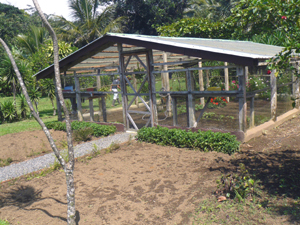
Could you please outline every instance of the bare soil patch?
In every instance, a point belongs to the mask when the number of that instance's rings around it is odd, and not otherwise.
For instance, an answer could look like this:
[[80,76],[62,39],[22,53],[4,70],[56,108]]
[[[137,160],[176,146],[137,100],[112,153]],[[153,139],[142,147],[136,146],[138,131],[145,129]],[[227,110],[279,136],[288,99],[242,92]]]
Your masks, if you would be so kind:
[[[217,187],[216,180],[223,174],[237,171],[240,163],[244,163],[247,169],[261,180],[264,192],[276,197],[276,201],[266,200],[262,201],[261,214],[244,216],[243,211],[234,213],[240,219],[234,223],[228,219],[228,224],[296,224],[300,222],[298,206],[295,202],[299,201],[300,185],[299,171],[300,165],[300,118],[296,117],[262,136],[241,146],[241,152],[231,156],[220,153],[212,152],[207,153],[185,149],[159,146],[145,143],[132,142],[122,145],[119,149],[108,154],[103,154],[88,161],[84,158],[77,160],[75,168],[76,194],[76,207],[80,224],[192,224],[198,217],[205,217],[205,213],[196,211],[205,199],[216,199],[214,192]],[[0,195],[0,219],[6,219],[12,224],[66,224],[66,191],[65,176],[62,171],[56,171],[44,177],[36,178],[30,181],[22,178],[1,184]],[[228,214],[222,211],[223,203],[216,203],[221,207],[211,213],[224,216],[225,225]],[[266,213],[266,209],[272,209],[272,213]],[[201,221],[193,224],[203,224]]]

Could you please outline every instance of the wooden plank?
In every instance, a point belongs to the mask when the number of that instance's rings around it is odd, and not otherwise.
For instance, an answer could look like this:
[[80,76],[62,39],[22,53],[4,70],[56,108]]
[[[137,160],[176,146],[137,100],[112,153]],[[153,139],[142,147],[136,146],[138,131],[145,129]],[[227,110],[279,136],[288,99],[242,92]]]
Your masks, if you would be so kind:
[[79,121],[83,121],[82,108],[81,101],[80,86],[79,81],[79,77],[77,77],[76,72],[75,70],[74,72],[75,88],[76,97],[77,107],[77,111],[78,119]]
[[140,63],[144,68],[146,71],[147,69],[147,67],[144,63],[139,57],[140,56],[135,55],[134,56]]
[[239,130],[245,132],[246,130],[246,118],[247,108],[246,95],[245,76],[245,71],[243,67],[237,67],[237,73],[239,84],[239,90],[241,96],[243,96],[239,98]]
[[[170,91],[169,78],[169,73],[162,73],[162,87],[163,87],[165,91]],[[171,103],[171,99],[170,94],[167,94],[166,105],[166,109],[168,118],[170,115],[171,117],[172,112]],[[163,61],[166,62],[167,62],[167,53],[165,52],[163,52]],[[168,70],[168,65],[163,65],[163,70]]]
[[124,71],[124,58],[122,55],[122,51],[123,51],[121,43],[118,43],[119,61],[119,72],[121,84],[122,99],[123,115],[123,120],[125,128],[125,130],[128,130],[129,128],[129,122],[127,116],[127,103],[126,90],[125,81],[124,76],[125,78]]
[[172,97],[172,104],[173,120],[173,126],[177,126],[178,124],[178,120],[177,115],[178,117],[177,112],[177,97]]
[[138,50],[134,50],[124,51],[122,52],[122,56],[139,55],[141,55],[145,54],[143,55],[147,54],[148,50],[146,49],[136,49]]
[[[200,91],[204,91],[204,87],[203,74],[203,70],[199,70],[199,89]],[[204,97],[201,97],[200,100],[200,104],[204,106],[205,105],[205,101]],[[201,68],[202,66],[202,61],[199,61],[198,63],[198,67]],[[201,60],[201,59],[202,58],[198,59]]]
[[237,66],[226,66],[228,67],[222,66],[213,66],[209,67],[194,67],[182,69],[175,69],[165,71],[163,70],[158,71],[160,70],[153,71],[153,73],[157,74],[161,73],[172,72],[184,72],[190,70],[188,71],[201,70],[210,70],[221,69],[230,68],[234,68]]
[[251,97],[250,102],[250,128],[253,128],[255,125],[255,117],[254,102],[255,101],[254,97]]
[[[227,68],[225,68],[224,71],[225,87],[225,91],[229,91],[229,69]],[[230,98],[228,97],[226,97],[226,101],[229,102],[230,100]],[[224,66],[228,66],[228,62],[226,62],[225,61]]]
[[[188,123],[188,127],[195,127],[195,103],[194,99],[193,94],[189,93],[187,97],[187,107]],[[191,73],[191,71],[187,71],[187,81],[188,91],[192,92],[194,88],[193,81]]]
[[210,103],[211,97],[209,97],[204,107],[201,111],[201,112],[196,121],[196,124],[198,124],[198,123],[202,117],[204,113],[207,108],[209,101]]
[[146,115],[150,115],[152,114],[148,111],[142,111],[132,110],[128,110],[128,113],[133,113]]
[[[101,98],[102,106],[103,120],[105,122],[107,122],[107,118],[106,103],[105,96],[102,96]],[[100,114],[99,117],[100,119]]]
[[90,117],[90,122],[93,122],[94,120],[94,114],[93,103],[93,99],[91,99],[93,98],[89,99],[89,103]]
[[278,120],[277,119],[277,84],[275,75],[276,71],[277,70],[272,70],[270,77],[271,94],[271,119],[274,121]]
[[139,130],[134,121],[129,113],[127,113],[127,119],[128,117],[130,121],[135,129],[135,130]]
[[147,74],[149,82],[150,103],[151,121],[151,125],[152,127],[158,124],[157,108],[156,103],[155,77],[153,73],[153,65],[152,67],[153,61],[153,56],[152,49],[150,49],[147,54],[146,56],[147,62]]
[[151,64],[154,66],[158,66],[173,65],[185,64],[192,63],[196,63],[200,61],[196,59],[193,60],[183,61],[179,61],[167,62],[163,61],[163,63],[157,63]]

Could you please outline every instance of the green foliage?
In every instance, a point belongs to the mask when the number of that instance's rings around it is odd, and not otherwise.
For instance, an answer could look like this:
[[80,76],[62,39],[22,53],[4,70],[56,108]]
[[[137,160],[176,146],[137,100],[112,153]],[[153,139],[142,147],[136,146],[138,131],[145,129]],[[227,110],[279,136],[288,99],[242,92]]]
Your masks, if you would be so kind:
[[[155,26],[160,26],[167,23],[171,23],[183,17],[183,12],[187,4],[187,0],[124,0],[113,0],[116,6],[115,17],[120,17],[118,16],[126,17],[127,21],[124,24],[126,34],[127,33],[135,33],[155,35],[156,34]],[[101,2],[112,2],[109,0],[101,0]]]
[[221,152],[229,154],[233,154],[234,152],[239,151],[239,147],[240,143],[237,141],[235,136],[228,133],[224,133],[208,131],[203,131],[199,130],[198,132],[187,131],[178,129],[170,129],[158,126],[153,128],[143,128],[138,131],[137,139],[141,141],[167,146],[171,146],[183,148],[192,148],[199,149],[206,152],[209,151],[214,151]]
[[222,175],[221,179],[217,180],[218,186],[218,190],[217,192],[219,196],[219,194],[223,194],[228,198],[236,198],[241,202],[243,202],[246,198],[250,197],[253,198],[255,194],[256,195],[258,190],[257,187],[258,181],[256,181],[252,178],[251,177],[248,171],[247,169],[246,171],[245,165],[241,163],[239,166],[240,170],[238,174],[234,174]]
[[0,167],[8,166],[11,162],[12,164],[13,159],[12,161],[12,158],[8,157],[10,158],[5,159],[1,159],[0,157]]
[[180,20],[169,25],[160,26],[156,28],[157,32],[162,36],[186,37],[192,37],[209,38],[230,39],[231,35],[233,31],[231,27],[229,27],[226,23],[222,22],[212,22],[211,20],[203,18],[185,18]]
[[14,102],[9,100],[7,100],[1,103],[1,109],[3,120],[10,123],[18,120],[17,113],[14,104]]
[[81,128],[77,130],[74,130],[73,134],[73,138],[74,140],[79,142],[82,141],[84,142],[91,139],[93,132],[94,134],[93,128],[89,127],[84,127],[86,128]]
[[19,98],[20,112],[21,116],[24,120],[26,118],[28,109],[27,106],[27,102],[26,100],[25,95],[21,94],[20,96],[19,94]]
[[10,223],[6,220],[4,220],[0,219],[0,225],[10,225]]
[[[73,121],[71,124],[72,131],[73,130],[78,130],[89,127],[93,129],[93,136],[97,137],[102,136],[107,136],[116,132],[116,128],[115,126],[101,125],[94,123],[87,122]],[[45,123],[48,129],[52,129],[57,130],[66,131],[66,124],[62,122],[56,121],[55,122],[51,122]]]

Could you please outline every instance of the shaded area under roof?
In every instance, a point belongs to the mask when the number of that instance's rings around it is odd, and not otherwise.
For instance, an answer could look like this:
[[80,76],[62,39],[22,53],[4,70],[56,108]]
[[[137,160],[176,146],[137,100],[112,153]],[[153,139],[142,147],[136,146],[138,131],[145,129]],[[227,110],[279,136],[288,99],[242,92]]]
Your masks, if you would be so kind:
[[[222,61],[245,66],[257,66],[259,61],[271,58],[284,49],[283,47],[268,45],[245,41],[220,40],[218,39],[188,38],[165,37],[155,36],[150,36],[131,34],[116,34],[108,33],[61,60],[60,61],[60,71],[62,72],[103,51],[96,59],[108,60],[112,58],[118,59],[118,52],[109,52],[109,47],[117,43],[120,43],[134,46],[180,54],[210,60]],[[36,74],[37,79],[50,78],[54,75],[54,66],[52,65]],[[99,61],[95,64],[92,65],[95,66]]]

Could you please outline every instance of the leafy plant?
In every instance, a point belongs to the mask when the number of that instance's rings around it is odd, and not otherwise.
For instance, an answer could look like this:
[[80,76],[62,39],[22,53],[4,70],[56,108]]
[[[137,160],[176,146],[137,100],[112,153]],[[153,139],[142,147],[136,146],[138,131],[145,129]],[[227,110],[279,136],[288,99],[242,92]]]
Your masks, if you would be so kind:
[[20,106],[21,116],[23,119],[26,118],[28,109],[27,108],[27,104],[26,100],[25,95],[21,94],[19,96],[20,102]]
[[0,157],[0,167],[8,166],[9,164],[13,162],[12,158],[8,157],[10,158],[5,159],[1,159]]
[[6,220],[4,220],[0,219],[0,225],[10,225],[10,223]]
[[7,100],[2,103],[1,104],[1,108],[3,120],[7,122],[13,122],[17,120],[18,118],[17,119],[17,114],[15,108],[14,102],[9,100]]
[[[101,125],[94,123],[77,121],[73,121],[71,124],[72,131],[73,130],[77,130],[88,127],[93,129],[93,133],[92,135],[96,137],[103,136],[108,136],[108,135],[116,132],[116,128],[115,126]],[[48,129],[52,129],[57,130],[66,131],[66,127],[65,123],[57,121],[53,121],[55,122],[51,122],[45,123]]]
[[250,175],[244,164],[240,163],[239,165],[240,171],[238,174],[234,174],[222,175],[221,179],[217,181],[218,185],[218,189],[217,192],[219,196],[219,194],[223,194],[228,198],[237,198],[239,202],[243,202],[246,198],[251,197],[255,197],[253,196],[257,194],[258,189],[257,188],[258,181],[255,181]]
[[239,147],[240,143],[236,140],[236,136],[225,133],[216,132],[208,131],[204,131],[192,132],[191,130],[187,131],[179,129],[169,129],[164,127],[156,126],[158,127],[143,128],[138,131],[137,140],[167,146],[173,146],[183,148],[189,148],[198,149],[204,151],[214,151],[221,152],[229,154],[233,154],[234,152],[239,151]]
[[89,127],[84,127],[86,128],[81,128],[77,130],[76,129],[73,133],[73,139],[76,141],[81,142],[79,141],[84,141],[84,142],[91,139],[93,132],[94,134],[93,128]]

